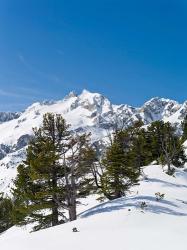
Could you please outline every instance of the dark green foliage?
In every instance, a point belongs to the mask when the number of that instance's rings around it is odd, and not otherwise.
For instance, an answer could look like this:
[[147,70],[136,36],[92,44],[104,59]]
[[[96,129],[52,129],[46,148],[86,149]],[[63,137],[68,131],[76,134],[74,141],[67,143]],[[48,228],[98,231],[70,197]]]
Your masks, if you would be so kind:
[[149,127],[148,125],[147,132],[147,139],[151,153],[152,153],[152,158],[153,162],[155,159],[159,164],[159,159],[162,154],[163,150],[162,147],[162,143],[164,136],[164,122],[162,121],[154,121]]
[[3,194],[0,194],[0,233],[1,233],[6,230],[12,226],[13,226],[12,217],[13,204],[11,199],[7,197],[3,197]]
[[[14,217],[16,224],[21,225],[35,222],[34,230],[37,230],[51,226],[55,226],[68,220],[75,220],[77,215],[76,213],[77,199],[87,196],[89,193],[93,184],[93,178],[88,177],[91,170],[92,161],[94,160],[95,154],[89,143],[89,135],[84,134],[80,135],[70,133],[69,128],[64,119],[60,115],[46,114],[44,116],[42,128],[34,129],[34,136],[28,147],[26,160],[18,168],[18,174],[14,184],[13,195],[15,200]],[[69,219],[64,216],[65,210],[68,210],[69,214]]]
[[141,128],[142,129],[137,130],[133,138],[132,145],[130,152],[130,156],[132,163],[139,171],[140,173],[142,167],[147,165],[150,164],[153,158],[152,152],[151,152],[147,134],[147,132],[146,130]]
[[97,186],[102,194],[109,199],[113,199],[118,198],[124,195],[132,185],[137,184],[139,175],[141,174],[141,168],[146,165],[147,165],[156,160],[157,162],[168,166],[167,174],[173,174],[173,170],[172,165],[179,167],[183,166],[186,161],[186,158],[181,138],[176,134],[176,129],[169,123],[165,123],[162,121],[155,121],[146,129],[141,128],[142,123],[137,123],[126,129],[122,129],[119,131],[115,131],[113,139],[110,146],[107,149],[101,163],[102,166],[101,171],[94,171]]
[[148,128],[148,139],[150,147],[150,149],[152,153],[152,160],[157,160],[157,162],[168,166],[168,175],[172,171],[171,166],[172,165],[179,167],[183,166],[186,161],[186,158],[183,146],[183,142],[180,138],[176,133],[176,130],[174,126],[173,128],[169,122],[165,123],[162,121],[156,121],[151,124]]
[[182,142],[185,142],[187,139],[187,115],[186,115],[182,123]]
[[112,144],[112,146],[106,151],[106,156],[103,160],[103,164],[106,170],[102,176],[101,181],[102,189],[103,193],[108,197],[106,198],[113,199],[118,198],[124,195],[128,184],[124,181],[126,166],[127,164],[123,150],[117,142],[116,142]]
[[13,190],[13,194],[15,198],[15,219],[19,224],[37,222],[37,224],[34,230],[56,225],[64,221],[62,209],[65,198],[65,189],[61,182],[64,175],[64,169],[63,165],[60,161],[62,156],[68,149],[67,141],[69,138],[68,126],[60,115],[46,114],[44,116],[42,128],[34,129],[34,136],[28,147],[26,161],[18,167],[18,175],[15,181],[15,187]]
[[17,177],[14,183],[16,187],[12,190],[14,198],[13,221],[14,219],[15,224],[19,225],[23,225],[28,223],[28,221],[32,221],[31,217],[26,217],[31,214],[31,211],[29,215],[30,204],[31,196],[33,200],[33,198],[35,193],[35,188],[32,182],[32,180],[29,174],[29,167],[25,165],[21,164],[20,164],[17,169],[18,172]]
[[125,129],[127,130],[120,131],[115,133],[114,138],[111,145],[107,148],[106,153],[103,159],[102,163],[104,167],[104,172],[101,177],[101,189],[104,195],[109,199],[113,199],[121,197],[126,194],[128,190],[132,185],[137,184],[139,175],[139,169],[135,165],[132,159],[131,146],[133,135],[133,129]]

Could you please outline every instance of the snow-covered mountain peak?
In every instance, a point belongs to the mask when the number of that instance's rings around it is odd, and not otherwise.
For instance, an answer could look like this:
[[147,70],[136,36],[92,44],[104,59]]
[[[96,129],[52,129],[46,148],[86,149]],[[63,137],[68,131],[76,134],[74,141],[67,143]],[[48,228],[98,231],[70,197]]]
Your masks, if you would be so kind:
[[144,108],[148,107],[153,108],[153,107],[159,109],[169,108],[171,105],[171,107],[173,106],[177,106],[179,109],[181,105],[177,102],[173,100],[169,99],[162,98],[158,97],[153,97],[155,98],[152,98],[146,102],[145,103],[142,107],[143,108]]
[[78,96],[77,101],[77,106],[81,106],[82,108],[86,109],[90,112],[91,112],[94,117],[95,112],[96,112],[101,115],[103,112],[103,114],[108,112],[112,110],[112,107],[110,101],[102,95],[98,93],[92,93],[86,90],[82,90],[84,91]]
[[92,95],[93,94],[94,95],[96,93],[93,93],[86,89],[83,89],[81,95]]
[[77,94],[73,91],[72,91],[67,95],[65,96],[64,100],[66,100],[70,98],[77,97]]
[[167,118],[171,116],[181,108],[181,105],[177,102],[173,100],[163,98],[155,97],[146,102],[140,109],[141,116],[142,116],[145,123],[147,124],[153,121],[157,120],[161,120]]
[[36,102],[34,103],[27,108],[24,113],[28,113],[34,111],[32,110],[37,110],[38,108],[39,107],[43,104],[39,102]]
[[[91,137],[93,142],[97,142],[101,140],[105,140],[108,131],[112,129],[116,122],[125,126],[129,126],[136,121],[141,120],[147,125],[156,120],[161,120],[168,121],[176,125],[177,125],[180,130],[181,122],[187,113],[187,101],[182,105],[175,101],[157,97],[146,102],[142,107],[138,108],[133,107],[126,104],[116,105],[112,104],[106,97],[98,93],[92,93],[86,90],[83,91],[79,96],[72,92],[62,100],[46,102],[37,102],[28,107],[23,113],[18,113],[8,114],[0,113],[0,172],[3,171],[5,176],[6,171],[3,167],[5,163],[7,169],[16,168],[17,164],[16,157],[20,159],[20,150],[24,149],[32,135],[33,132],[32,127],[39,127],[42,123],[43,115],[48,112],[60,114],[66,119],[67,123],[71,124],[71,129],[80,132],[84,132],[88,133],[91,132]],[[2,114],[2,121],[1,118],[1,114]]]
[[163,120],[166,120],[172,123],[179,123],[177,124],[181,123],[187,114],[187,101],[185,101],[181,106],[180,104],[180,108],[170,116],[166,119]]
[[98,93],[94,93],[90,92],[89,91],[84,89],[80,95],[78,97],[80,101],[87,101],[91,104],[93,103],[100,102],[100,104],[102,104],[101,102],[103,99],[107,99],[105,97]]
[[155,97],[148,101],[140,108],[135,108],[125,104],[119,105],[112,105],[109,100],[99,93],[92,93],[86,90],[84,90],[79,96],[72,92],[62,100],[54,102],[42,102],[44,103],[37,102],[33,104],[15,119],[9,121],[5,123],[0,124],[0,144],[4,144],[10,146],[15,145],[21,136],[33,133],[32,132],[32,127],[37,127],[41,124],[43,115],[48,112],[58,113],[63,115],[67,122],[72,125],[72,129],[76,129],[78,131],[83,131],[92,132],[94,138],[96,134],[97,139],[102,139],[105,128],[110,129],[116,117],[122,120],[127,126],[138,120],[142,120],[146,125],[156,120],[168,119],[172,118],[170,122],[177,123],[181,123],[181,119],[187,111],[187,101],[182,105],[172,100]]

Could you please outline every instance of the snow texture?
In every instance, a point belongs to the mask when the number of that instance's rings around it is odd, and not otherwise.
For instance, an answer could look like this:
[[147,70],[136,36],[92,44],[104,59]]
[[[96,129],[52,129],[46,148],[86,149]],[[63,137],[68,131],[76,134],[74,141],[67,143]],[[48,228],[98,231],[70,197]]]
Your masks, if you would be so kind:
[[[145,167],[144,171],[146,178],[142,179],[139,186],[132,188],[128,196],[118,199],[100,204],[95,201],[95,197],[90,197],[83,201],[89,205],[79,207],[80,214],[78,220],[34,233],[29,233],[30,228],[21,228],[13,227],[0,236],[0,245],[2,250],[48,250],[52,249],[85,250],[111,250],[115,249],[120,250],[174,250],[178,249],[182,250],[186,250],[187,242],[186,231],[187,233],[187,172],[182,169],[178,169],[175,174],[175,177],[169,176],[163,172],[161,166],[155,165]],[[164,200],[156,201],[155,192],[165,193]],[[146,203],[147,207],[143,210],[141,206],[142,201]],[[75,233],[71,231],[75,227],[79,230]],[[95,206],[91,208],[89,207],[94,204],[95,202]]]

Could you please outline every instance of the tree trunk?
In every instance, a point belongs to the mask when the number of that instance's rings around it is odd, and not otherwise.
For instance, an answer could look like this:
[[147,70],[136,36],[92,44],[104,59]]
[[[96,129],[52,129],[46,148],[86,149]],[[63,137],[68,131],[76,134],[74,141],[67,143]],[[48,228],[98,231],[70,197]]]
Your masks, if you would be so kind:
[[77,219],[76,204],[76,189],[75,178],[73,170],[73,168],[72,166],[71,173],[71,185],[70,200],[69,213],[69,217],[70,221],[76,220]]
[[170,161],[169,159],[167,163],[168,169],[168,174],[171,174],[171,166]]
[[168,154],[166,154],[166,160],[168,168],[168,174],[172,173],[171,172],[171,163],[170,158]]
[[76,220],[77,218],[76,206],[76,202],[72,202],[75,204],[71,204],[69,208],[69,217],[70,221]]
[[54,202],[54,207],[52,209],[52,226],[55,226],[59,224],[58,217],[58,208],[56,204],[55,203],[54,201],[53,204]]
[[56,188],[57,190],[57,181],[56,172],[54,171],[53,173],[52,186],[54,194],[53,192],[52,197],[52,205],[53,203],[52,212],[52,226],[58,225],[59,224],[58,215],[58,205],[56,201],[57,201]]

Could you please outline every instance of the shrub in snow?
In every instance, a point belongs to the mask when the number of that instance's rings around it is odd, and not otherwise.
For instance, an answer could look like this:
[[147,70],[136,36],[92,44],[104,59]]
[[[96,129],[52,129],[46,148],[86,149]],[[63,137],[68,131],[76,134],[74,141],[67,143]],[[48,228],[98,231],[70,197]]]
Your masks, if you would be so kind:
[[144,209],[148,206],[146,202],[144,201],[143,200],[140,204],[140,207],[142,210],[146,210]]
[[78,230],[75,226],[72,230],[74,232],[78,232]]
[[160,192],[156,192],[158,193],[155,193],[156,199],[156,201],[159,201],[164,199],[165,194],[163,193],[162,195]]

